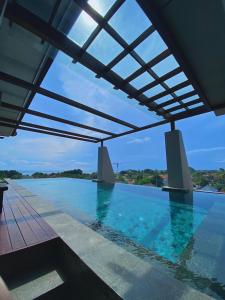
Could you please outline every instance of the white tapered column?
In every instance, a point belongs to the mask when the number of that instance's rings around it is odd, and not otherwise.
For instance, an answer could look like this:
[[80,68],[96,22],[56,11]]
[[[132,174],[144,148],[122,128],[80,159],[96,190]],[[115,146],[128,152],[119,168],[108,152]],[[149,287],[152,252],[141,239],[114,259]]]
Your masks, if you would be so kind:
[[98,181],[102,182],[113,183],[115,182],[115,179],[113,170],[112,166],[108,152],[107,147],[100,145],[102,146],[98,148],[98,172],[97,177]]
[[165,133],[166,153],[167,160],[168,182],[168,187],[178,189],[189,191],[192,191],[193,189],[192,181],[190,172],[187,159],[184,145],[181,131],[173,129],[172,131]]

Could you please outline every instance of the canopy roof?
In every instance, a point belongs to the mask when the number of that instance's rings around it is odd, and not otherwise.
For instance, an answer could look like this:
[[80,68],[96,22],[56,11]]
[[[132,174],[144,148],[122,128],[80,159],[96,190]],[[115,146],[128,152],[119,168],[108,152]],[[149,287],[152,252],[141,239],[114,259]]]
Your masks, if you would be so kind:
[[[21,0],[16,2],[6,1],[2,8],[2,14],[3,18],[0,30],[0,37],[3,44],[0,49],[0,88],[1,96],[0,119],[0,135],[5,136],[14,135],[16,129],[26,130],[92,142],[98,142],[157,126],[210,111],[214,111],[218,114],[224,113],[225,99],[225,59],[224,54],[225,46],[224,35],[225,31],[224,8],[222,12],[222,1],[193,1],[178,1],[158,0],[152,1],[136,0],[148,18],[148,26],[134,39],[125,39],[122,31],[112,19],[122,10],[125,4],[124,0],[111,1],[111,6],[103,13],[98,12],[86,0],[50,1],[29,1]],[[160,116],[161,120],[142,127],[127,122],[83,104],[79,101],[64,96],[40,87],[42,81],[53,61],[58,50],[70,56],[74,63],[79,63],[93,71],[97,78],[103,78],[112,84],[114,88],[125,92],[131,101],[136,101],[141,105]],[[37,93],[130,128],[122,133],[109,132],[103,128],[96,128],[51,115],[46,112],[38,112],[28,108],[36,92]],[[25,113],[105,134],[104,138],[96,137],[21,121]],[[76,29],[80,14],[84,10],[97,25],[84,42],[79,45],[67,35],[72,27]],[[109,57],[106,62],[98,51],[98,37],[103,34],[107,34],[121,49],[114,57]],[[143,51],[151,44],[158,45],[149,51]],[[144,79],[145,85],[138,85],[140,78]],[[207,21],[211,26],[206,26]]]
[[225,112],[225,46],[225,4],[223,0],[213,1],[198,0],[180,1],[156,0],[146,1],[148,0],[139,0],[137,1],[148,16],[152,21],[175,55],[182,67],[191,78],[196,82],[203,93],[203,97],[207,102],[212,110],[217,114],[224,114]]

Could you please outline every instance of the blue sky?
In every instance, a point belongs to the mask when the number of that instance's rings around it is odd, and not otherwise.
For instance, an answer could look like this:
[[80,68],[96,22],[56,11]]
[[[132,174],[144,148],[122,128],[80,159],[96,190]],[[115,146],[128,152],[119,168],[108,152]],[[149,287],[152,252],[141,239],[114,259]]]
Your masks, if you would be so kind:
[[[132,99],[128,99],[124,93],[113,89],[112,85],[102,79],[96,79],[95,74],[79,64],[73,64],[71,58],[59,52],[42,85],[48,89],[132,123],[141,126],[155,122],[161,119]],[[95,171],[97,164],[97,144],[93,144],[38,134],[19,131],[17,136],[1,140],[1,148],[0,169],[10,169],[38,171],[54,171],[77,168],[90,172]],[[189,165],[197,169],[217,169],[225,166],[225,116],[217,117],[212,113],[197,116],[177,122],[176,127],[182,131],[188,158]],[[164,133],[169,130],[169,125],[159,127],[105,142],[108,147],[113,164],[119,163],[119,170],[131,168],[136,169],[150,168],[155,169],[166,169]],[[36,95],[32,103],[31,108],[85,124],[115,132],[119,132],[129,129],[122,126],[40,95]],[[151,25],[149,21],[133,0],[127,0],[119,12],[110,20],[110,24],[117,30],[126,41],[130,43],[147,28]],[[108,63],[123,49],[103,31],[88,50],[89,53],[95,56],[103,62]],[[85,41],[96,26],[95,22],[83,13],[70,31],[69,37],[82,46]],[[154,33],[135,49],[146,62],[167,48],[158,34]],[[96,133],[51,121],[44,120],[33,116],[26,115],[24,120],[44,125],[86,134],[102,136]],[[137,69],[138,65],[131,56],[127,57],[113,69],[124,78]],[[175,59],[171,56],[162,63],[155,66],[154,71],[160,76],[177,66]],[[111,0],[100,1],[93,0],[88,2],[103,15],[114,1]],[[145,73],[131,83],[138,88],[153,80],[149,74]],[[178,77],[168,80],[167,85],[172,86],[186,79],[185,75],[181,73]],[[158,85],[154,90],[145,92],[148,97],[164,89]],[[193,88],[189,86],[182,93],[189,91]],[[127,17],[132,14],[132,20]]]

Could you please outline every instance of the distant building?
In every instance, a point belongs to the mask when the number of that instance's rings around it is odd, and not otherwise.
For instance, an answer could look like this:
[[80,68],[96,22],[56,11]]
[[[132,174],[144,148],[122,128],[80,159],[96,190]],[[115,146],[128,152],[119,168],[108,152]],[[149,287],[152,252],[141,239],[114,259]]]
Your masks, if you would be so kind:
[[214,192],[218,192],[218,190],[214,187],[210,185],[206,185],[205,187],[201,188],[201,190],[206,191]]

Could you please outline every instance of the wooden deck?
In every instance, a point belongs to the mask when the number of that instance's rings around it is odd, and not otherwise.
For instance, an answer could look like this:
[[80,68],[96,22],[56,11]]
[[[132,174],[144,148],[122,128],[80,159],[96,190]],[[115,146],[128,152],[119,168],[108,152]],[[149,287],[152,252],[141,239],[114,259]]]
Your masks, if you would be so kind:
[[56,233],[53,230],[42,218],[31,206],[27,200],[16,192],[10,184],[9,186],[9,190],[4,193],[3,207],[3,211],[0,215],[0,255],[16,251],[17,250],[29,247],[33,245],[41,243],[57,237]]

